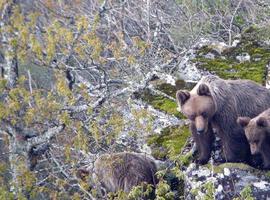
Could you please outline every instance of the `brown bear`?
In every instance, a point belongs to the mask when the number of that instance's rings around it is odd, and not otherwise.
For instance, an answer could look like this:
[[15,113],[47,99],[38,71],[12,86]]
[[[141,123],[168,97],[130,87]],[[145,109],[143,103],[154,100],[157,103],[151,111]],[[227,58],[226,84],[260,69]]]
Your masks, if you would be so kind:
[[249,145],[245,136],[244,130],[236,121],[239,116],[243,116],[254,117],[270,106],[270,92],[265,87],[261,86],[254,82],[249,80],[224,80],[216,76],[210,75],[202,78],[190,92],[184,90],[176,92],[176,98],[181,111],[191,122],[190,129],[198,149],[199,154],[198,163],[203,164],[207,163],[210,157],[214,135],[212,129],[214,128],[221,140],[224,158],[226,161],[235,162],[248,161],[250,158],[250,152]]
[[267,110],[263,112],[256,117],[252,119],[248,117],[238,117],[237,121],[244,129],[245,130],[245,134],[249,143],[251,152],[252,155],[261,154],[263,161],[263,168],[268,169],[270,169],[270,109],[267,109]]
[[133,153],[127,152],[121,152],[123,153],[105,154],[101,156],[95,161],[94,166],[94,173],[96,177],[101,184],[106,190],[108,192],[116,192],[121,190],[125,192],[129,192],[133,187],[140,184],[144,182],[155,186],[157,180],[155,177],[155,173],[157,172],[157,168],[155,163],[153,159],[148,156],[144,154]]

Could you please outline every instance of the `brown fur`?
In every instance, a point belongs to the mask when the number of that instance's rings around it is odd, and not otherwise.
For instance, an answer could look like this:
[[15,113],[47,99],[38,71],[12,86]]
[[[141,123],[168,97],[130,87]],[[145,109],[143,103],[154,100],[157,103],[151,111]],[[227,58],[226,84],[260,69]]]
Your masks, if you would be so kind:
[[147,156],[142,154],[123,152],[124,153],[106,154],[101,156],[95,161],[94,166],[94,172],[98,180],[102,185],[109,192],[116,192],[120,190],[125,192],[129,192],[132,188],[132,187],[144,182],[151,184],[155,186],[156,183],[155,174],[157,170],[155,163],[151,158]]
[[259,85],[252,81],[246,80],[224,80],[215,76],[210,75],[203,78],[200,81],[190,92],[186,91],[178,91],[176,97],[182,113],[189,118],[191,122],[190,129],[197,145],[198,146],[199,156],[198,162],[204,164],[209,160],[214,136],[212,128],[216,129],[218,135],[221,139],[225,161],[247,161],[250,157],[250,149],[242,127],[236,122],[237,116],[243,116],[254,117],[264,110],[270,107],[270,93],[266,88]]
[[257,154],[261,154],[262,155],[263,163],[265,169],[270,169],[270,109],[268,109],[260,114],[256,117],[252,119],[248,117],[238,117],[237,121],[244,129],[245,130],[245,134],[250,145],[251,153],[253,155]]

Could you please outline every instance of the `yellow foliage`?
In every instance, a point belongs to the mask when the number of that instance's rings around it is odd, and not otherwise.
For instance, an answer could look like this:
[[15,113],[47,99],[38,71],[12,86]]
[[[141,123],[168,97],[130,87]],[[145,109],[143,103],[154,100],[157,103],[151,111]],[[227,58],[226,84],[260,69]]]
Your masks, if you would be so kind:
[[74,145],[76,149],[79,149],[87,153],[88,151],[88,141],[89,141],[88,137],[84,134],[82,125],[81,123],[77,123],[77,131],[76,136],[74,141]]
[[122,56],[121,48],[119,48],[120,44],[115,42],[114,40],[108,47],[112,52],[115,58],[118,59]]
[[11,23],[14,28],[18,30],[19,29],[23,26],[24,26],[24,18],[23,14],[22,14],[20,9],[19,6],[14,6],[13,9],[13,15],[11,15]]
[[89,131],[90,129],[93,136],[94,140],[95,138],[96,143],[99,143],[100,135],[98,125],[96,122],[97,121],[92,121],[89,126],[90,126]]
[[135,64],[136,60],[136,59],[133,55],[129,55],[131,56],[128,56],[127,61],[129,64]]
[[60,121],[67,126],[69,126],[71,124],[71,120],[69,115],[67,111],[66,111],[62,113],[60,117]]
[[83,35],[82,38],[86,41],[88,45],[92,47],[92,53],[91,57],[95,60],[99,61],[100,55],[101,51],[102,53],[103,48],[102,43],[98,36],[97,36],[95,32],[90,32],[90,33]]
[[66,160],[68,163],[71,159],[71,147],[68,143],[66,146],[65,144],[65,149],[64,153],[65,153]]
[[88,21],[87,17],[86,16],[82,16],[78,18],[77,21],[76,26],[77,24],[77,29],[80,31],[87,29],[89,24]]
[[72,197],[72,200],[81,200],[81,197],[79,193],[75,193]]
[[9,168],[8,167],[7,163],[6,163],[2,161],[1,163],[0,161],[0,173],[2,174],[7,172],[5,171]]
[[47,45],[46,49],[47,55],[47,62],[50,62],[54,56],[56,48],[56,41],[54,39],[53,35],[48,35],[47,40]]
[[37,19],[40,15],[40,13],[36,12],[32,12],[34,13],[30,13],[29,16],[30,22],[29,23],[30,27],[34,27],[36,25]]
[[43,59],[42,48],[41,44],[39,42],[34,36],[32,33],[30,36],[30,44],[32,48],[33,53],[41,60]]
[[20,41],[22,45],[27,45],[29,36],[30,34],[28,28],[25,26],[23,26],[20,31],[20,35],[19,33],[20,37]]
[[36,116],[36,110],[33,108],[29,108],[26,112],[25,116],[24,117],[24,122],[25,122],[27,126],[31,124],[34,120]]
[[0,120],[6,118],[8,115],[6,107],[3,103],[0,103]]
[[69,97],[67,98],[72,99],[72,95],[73,96],[71,91],[70,91],[66,81],[63,77],[65,76],[60,77],[60,75],[57,75],[56,79],[57,78],[56,86],[57,90],[57,91],[60,95],[64,97]]
[[73,33],[69,30],[66,29],[64,36],[66,40],[66,43],[69,44],[72,42],[74,37],[73,38]]

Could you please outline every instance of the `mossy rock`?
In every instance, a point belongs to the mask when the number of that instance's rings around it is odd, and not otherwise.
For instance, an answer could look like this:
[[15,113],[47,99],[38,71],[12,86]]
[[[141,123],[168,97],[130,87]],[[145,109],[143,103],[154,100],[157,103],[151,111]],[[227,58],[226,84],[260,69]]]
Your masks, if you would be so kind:
[[263,58],[259,61],[255,62],[246,62],[240,63],[228,60],[218,59],[210,60],[212,59],[200,58],[196,59],[196,61],[200,64],[196,65],[201,69],[209,71],[217,75],[222,78],[227,79],[249,79],[261,84],[265,84],[266,72],[266,66],[269,60],[270,56],[270,52],[266,56],[269,56],[267,59],[262,57]]
[[23,75],[26,77],[28,77],[28,70],[30,71],[31,77],[33,81],[33,87],[41,88],[46,89],[50,89],[52,85],[50,84],[56,81],[54,79],[53,71],[52,69],[35,65],[26,63],[20,63],[19,66],[19,74],[20,76]]
[[[258,36],[262,31],[253,27],[246,30],[242,35],[240,43],[235,47],[228,48],[223,51],[220,55],[216,55],[216,59],[207,58],[204,56],[208,53],[212,51],[212,50],[209,46],[205,46],[198,50],[197,54],[198,56],[192,62],[196,62],[199,69],[206,70],[221,77],[225,79],[249,79],[261,84],[265,84],[266,74],[266,66],[270,60],[270,48],[263,45]],[[235,57],[245,53],[248,53],[250,57],[250,61],[240,62]]]
[[177,90],[190,90],[194,87],[196,83],[191,82],[187,82],[183,80],[180,79],[175,81],[175,86],[168,83],[166,83],[158,84],[155,88],[160,91],[161,91],[166,94],[175,98]]
[[[214,165],[213,168],[214,173],[222,173],[224,172],[224,168],[233,169],[237,169],[253,171],[260,171],[252,167],[247,164],[243,163],[223,163],[219,165]],[[207,168],[210,168],[208,169],[212,170],[212,168],[211,164],[206,164]]]
[[176,92],[177,91],[176,87],[168,83],[163,83],[156,86],[156,88],[157,90],[161,91],[166,94],[170,96],[175,98]]
[[188,126],[184,125],[186,126],[173,126],[165,128],[161,131],[161,134],[157,135],[152,135],[148,137],[147,142],[150,146],[152,150],[152,155],[157,159],[162,159],[160,160],[169,159],[167,158],[174,160],[181,152],[181,151],[185,145],[190,134]]
[[139,98],[151,105],[156,109],[167,113],[175,116],[181,119],[182,119],[186,118],[178,111],[177,110],[177,102],[163,96],[159,95],[152,94],[150,90],[146,89],[141,93],[139,94]]

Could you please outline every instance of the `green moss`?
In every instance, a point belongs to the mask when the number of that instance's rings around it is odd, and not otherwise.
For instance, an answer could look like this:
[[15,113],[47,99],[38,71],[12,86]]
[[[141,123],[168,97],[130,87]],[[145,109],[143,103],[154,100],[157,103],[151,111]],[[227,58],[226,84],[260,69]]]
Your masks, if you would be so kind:
[[187,82],[183,80],[180,79],[175,81],[176,86],[175,86],[177,90],[189,90],[193,89],[193,87],[198,83],[194,82]]
[[198,196],[199,192],[203,192],[201,193],[205,195],[202,195],[200,199],[207,200],[214,200],[215,198],[215,186],[213,182],[212,181],[208,181],[206,182],[202,185],[196,188],[194,188],[190,191],[193,196]]
[[[197,63],[197,68],[209,71],[225,79],[249,79],[261,84],[265,84],[266,72],[266,66],[270,60],[270,49],[262,45],[260,41],[261,38],[257,36],[264,32],[254,27],[251,27],[242,34],[241,42],[235,47],[225,49],[222,53],[222,55],[217,55],[216,59],[205,58],[204,55],[211,51],[211,47],[207,46],[203,47],[197,51],[197,56],[193,61]],[[248,53],[251,57],[250,61],[240,63],[235,57],[244,53]]]
[[154,108],[167,113],[175,116],[181,119],[182,119],[186,118],[178,111],[177,110],[177,103],[174,101],[170,99],[160,95],[156,95],[152,94],[151,93],[149,90],[145,90],[142,94],[140,94],[142,100],[146,101],[146,102],[154,107]]
[[175,98],[177,90],[190,90],[194,87],[196,83],[191,82],[187,82],[183,80],[180,79],[175,81],[175,86],[168,83],[166,83],[158,84],[155,88],[160,91],[161,91],[166,94],[173,97],[174,98]]
[[[220,59],[219,58],[215,59],[199,58],[195,59],[196,62],[198,62],[198,68],[209,71],[225,79],[247,79],[252,80],[261,84],[265,84],[266,66],[270,58],[270,54],[267,53],[266,55],[269,56],[266,60],[261,54],[261,56],[262,59],[256,62],[247,62],[239,63],[236,61]],[[256,58],[260,54],[256,53]]]
[[[229,168],[246,170],[255,170],[255,169],[248,165],[243,163],[225,163],[218,165],[214,165],[213,167],[214,173],[222,173],[224,172],[224,168]],[[209,168],[211,171],[212,167],[211,164],[206,164],[207,168]]]
[[206,182],[204,185],[202,185],[203,190],[205,190],[205,195],[203,199],[206,200],[215,200],[215,187],[213,182],[211,181]]
[[190,191],[193,196],[197,196],[199,194],[200,188],[192,188],[194,189],[190,189],[192,190]]
[[204,46],[202,46],[197,52],[198,55],[205,55],[211,52],[212,50],[212,48],[206,45]]
[[156,89],[161,91],[168,95],[174,97],[175,99],[176,91],[177,91],[176,87],[170,84],[166,83],[162,83],[162,84],[156,86]]
[[252,190],[250,185],[246,185],[248,186],[244,187],[240,193],[240,197],[235,198],[232,200],[243,200],[241,199],[250,200],[254,200],[253,193],[252,195]]
[[270,171],[269,171],[265,173],[265,176],[269,178],[270,178]]
[[189,128],[186,126],[171,126],[173,127],[168,127],[162,130],[161,134],[159,135],[154,135],[150,136],[147,140],[148,146],[149,144],[152,150],[152,153],[155,158],[162,159],[168,158],[173,159],[180,154],[183,147],[185,146],[187,139],[190,135]]
[[191,162],[193,158],[193,155],[191,151],[189,152],[188,153],[184,155],[180,155],[178,160],[180,161],[181,165],[186,166],[188,166]]

